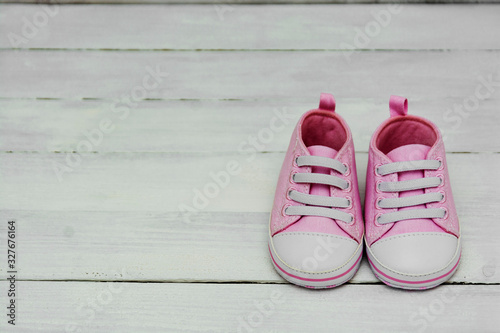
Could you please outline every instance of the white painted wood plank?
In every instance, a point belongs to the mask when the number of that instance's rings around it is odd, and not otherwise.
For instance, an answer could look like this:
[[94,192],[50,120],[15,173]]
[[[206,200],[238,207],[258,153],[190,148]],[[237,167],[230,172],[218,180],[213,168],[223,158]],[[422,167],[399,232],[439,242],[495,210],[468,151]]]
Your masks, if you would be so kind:
[[[85,134],[99,127],[100,120],[110,118],[115,125],[114,129],[105,135],[99,145],[92,144],[91,150],[98,152],[233,152],[251,147],[247,142],[250,136],[264,138],[265,143],[260,140],[259,151],[282,152],[287,149],[291,132],[302,113],[317,106],[320,94],[315,94],[302,101],[273,100],[243,101],[193,100],[144,101],[131,111],[125,120],[109,110],[111,101],[36,100],[0,100],[0,151],[11,151],[67,152],[88,150],[78,144],[87,140]],[[460,97],[433,100],[409,98],[410,113],[425,117],[436,123],[446,137],[445,143],[448,152],[500,152],[500,142],[497,131],[500,115],[497,111],[500,93],[496,93],[498,97],[482,101],[477,111],[473,112],[466,118],[457,112],[453,112],[453,105],[463,103]],[[388,96],[374,99],[352,98],[337,98],[337,112],[345,118],[351,129],[357,151],[367,152],[370,138],[377,126],[388,116]],[[277,128],[269,139],[262,135],[269,130],[271,121],[278,115],[286,115],[285,121],[277,120]]]
[[[15,219],[19,221],[18,238],[22,251],[20,266],[26,279],[87,279],[108,280],[125,266],[134,280],[179,281],[282,281],[271,267],[266,248],[266,230],[276,182],[283,154],[259,154],[251,164],[235,154],[97,154],[93,157],[85,157],[80,168],[59,183],[55,177],[50,162],[56,154],[0,154],[0,167],[2,178],[1,220]],[[462,265],[452,281],[492,283],[500,281],[497,271],[500,247],[494,238],[487,236],[499,233],[496,207],[492,204],[500,199],[500,181],[494,174],[500,158],[500,154],[450,154],[448,158],[456,202],[463,229],[464,249]],[[242,167],[241,174],[231,177],[228,185],[204,207],[191,215],[181,214],[179,204],[192,205],[195,189],[202,190],[207,183],[213,182],[208,173],[221,171],[230,159],[239,160]],[[376,282],[375,278],[365,264],[353,282]],[[367,154],[357,154],[360,181],[364,178]],[[0,235],[5,235],[5,224],[0,224]],[[364,197],[364,185],[360,194]]]
[[[60,6],[47,11],[53,14],[45,25],[19,43],[9,39],[9,32],[23,38],[23,30],[27,24],[23,17],[33,22],[33,16],[43,15],[45,6],[3,5],[0,11],[0,31],[4,32],[0,37],[0,48],[55,48],[100,49],[343,49],[342,43],[348,43],[355,48],[374,49],[499,49],[500,45],[495,32],[500,31],[500,7],[495,5],[473,6],[449,5],[424,6],[414,5],[401,5],[401,9],[388,12],[389,4],[352,6],[346,5],[240,6],[222,3],[215,5],[165,6],[145,5],[123,6]],[[364,32],[366,27],[371,35],[368,42],[354,43],[358,29]],[[378,33],[373,13],[381,15],[379,19],[384,25]]]
[[[499,0],[316,0],[312,1],[302,0],[231,0],[227,1],[213,0],[132,0],[49,0],[44,2],[59,3],[64,5],[73,4],[133,4],[167,4],[171,5],[182,4],[200,4],[227,5],[252,4],[262,5],[265,4],[284,4],[288,5],[299,4],[364,4],[395,3],[438,4],[482,4],[497,3]],[[5,3],[38,4],[41,0],[0,0],[0,3]]]
[[[1,214],[0,238],[5,245],[6,221],[15,218],[17,225],[18,269],[23,280],[89,280],[106,281],[125,280],[129,281],[232,282],[286,283],[275,271],[270,261],[267,244],[268,213],[199,213],[191,218],[192,223],[187,223],[176,213],[142,212],[102,212],[80,211],[65,212],[47,211],[9,211],[3,210]],[[463,253],[459,269],[449,281],[455,283],[478,283],[491,284],[500,282],[500,267],[499,263],[500,247],[492,235],[500,232],[496,217],[478,212],[477,216],[461,215]],[[359,270],[350,283],[378,283],[365,258]],[[6,262],[6,251],[0,253],[0,259]],[[125,270],[127,277],[118,276]],[[5,272],[3,265],[0,272]]]
[[[496,332],[500,321],[497,313],[497,301],[500,295],[500,286],[443,286],[426,292],[406,292],[379,285],[346,286],[326,291],[313,291],[288,285],[228,285],[132,283],[108,284],[102,283],[18,282],[21,293],[19,297],[18,323],[15,328],[9,327],[3,319],[0,325],[3,332],[63,332],[67,329],[77,328],[84,332],[273,332],[368,332],[485,332]],[[0,286],[4,291],[8,284],[2,280]],[[5,293],[1,293],[0,300],[5,304]]]
[[[277,178],[285,154],[281,153],[258,154],[250,161],[252,156],[233,153],[133,153],[81,154],[81,163],[72,167],[73,171],[63,172],[60,182],[54,169],[54,161],[61,168],[68,167],[66,154],[51,154],[35,153],[31,154],[3,153],[0,157],[0,168],[2,179],[2,194],[9,194],[0,201],[0,209],[19,210],[41,210],[70,211],[79,210],[124,212],[129,211],[178,212],[180,204],[192,204],[196,189],[204,191],[205,185],[214,181],[212,175],[225,171],[229,162],[234,161],[239,167],[239,173],[231,177],[229,182],[207,205],[203,210],[213,212],[270,212]],[[500,199],[500,180],[496,175],[496,167],[500,162],[500,154],[448,154],[449,171],[460,215],[476,215],[478,211],[490,215],[496,215],[496,209],[490,204]],[[364,177],[366,173],[367,153],[358,153],[356,157],[362,197],[364,192]],[[70,162],[78,160],[78,154],[70,154]]]
[[[341,52],[114,52],[0,51],[0,76],[8,79],[0,81],[0,97],[19,98],[35,97],[76,99],[83,98],[106,98],[115,99],[133,94],[138,98],[186,99],[285,99],[289,101],[317,96],[320,91],[334,92],[338,97],[351,98],[385,98],[392,94],[435,100],[456,97],[463,99],[474,95],[481,75],[484,79],[491,77],[496,85],[500,79],[499,68],[500,52],[472,51],[460,52],[360,52],[352,55],[350,65]],[[154,81],[149,80],[148,67],[157,68],[164,75],[168,74],[157,87],[144,92],[143,81],[146,77],[148,86],[154,85]],[[498,98],[498,87],[492,87],[494,98]],[[485,96],[485,87],[480,91]]]

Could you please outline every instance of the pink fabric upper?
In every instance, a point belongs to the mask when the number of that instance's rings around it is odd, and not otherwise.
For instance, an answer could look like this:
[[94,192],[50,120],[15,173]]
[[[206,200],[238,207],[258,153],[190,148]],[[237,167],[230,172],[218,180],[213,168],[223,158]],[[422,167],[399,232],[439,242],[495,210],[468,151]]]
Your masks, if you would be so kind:
[[[293,224],[286,228],[286,232],[312,232],[333,234],[339,236],[350,237],[336,223],[332,223],[330,218],[318,216],[303,216]],[[331,158],[335,158],[337,151],[329,147],[318,145],[315,145],[307,147],[310,154],[314,156],[319,156]],[[330,196],[330,186],[322,184],[311,184],[309,194],[313,195]],[[312,167],[312,172],[320,174],[330,174],[330,168],[317,167]]]
[[[383,236],[388,237],[406,233],[426,231],[429,232],[443,232],[445,231],[432,221],[432,219],[425,218],[413,219],[403,220],[394,224],[392,228]],[[431,147],[425,145],[415,144],[409,144],[397,148],[389,152],[387,155],[393,162],[401,162],[413,160],[424,160]],[[417,170],[404,172],[398,174],[398,181],[405,181],[422,178],[424,175],[424,171]],[[399,197],[409,197],[426,193],[423,189],[417,189],[415,190],[400,192]],[[414,205],[416,206],[398,208],[401,210],[421,209],[427,207],[424,205]]]
[[[390,107],[390,117],[379,126],[372,137],[370,144],[367,173],[365,203],[366,239],[369,246],[380,239],[401,233],[416,232],[435,232],[443,231],[459,237],[459,224],[448,174],[444,144],[438,128],[431,122],[423,118],[407,114],[407,99],[397,96],[391,96]],[[427,204],[426,208],[444,208],[448,211],[443,219],[426,219],[434,223],[427,223],[411,220],[380,225],[376,222],[376,218],[379,214],[393,212],[399,209],[382,209],[377,206],[377,202],[383,198],[394,198],[409,195],[404,193],[396,193],[380,192],[377,188],[377,183],[383,181],[397,181],[407,179],[414,179],[418,174],[414,172],[409,172],[401,178],[397,173],[381,176],[376,173],[376,168],[381,165],[403,160],[402,155],[411,156],[406,160],[429,159],[435,159],[443,161],[441,167],[437,170],[417,171],[427,177],[440,177],[445,180],[439,187],[425,189],[420,193],[440,192],[445,195],[445,201]],[[428,146],[428,149],[422,149],[422,146]],[[406,150],[414,148],[413,152]],[[408,224],[414,222],[413,226]]]
[[294,160],[299,156],[311,154],[308,147],[316,146],[318,142],[329,142],[331,150],[336,150],[335,158],[348,166],[349,172],[345,175],[341,175],[330,169],[331,173],[348,181],[351,185],[348,189],[342,190],[330,185],[330,195],[350,199],[353,204],[351,208],[335,208],[352,214],[354,218],[353,222],[349,224],[340,221],[336,222],[330,219],[329,223],[336,223],[344,232],[355,240],[360,242],[364,232],[362,211],[360,202],[356,170],[353,140],[350,130],[345,122],[335,111],[335,101],[331,94],[321,94],[320,103],[320,108],[308,111],[299,120],[293,132],[287,152],[284,159],[276,188],[274,203],[271,214],[270,229],[272,236],[287,229],[299,220],[301,216],[288,216],[284,214],[284,210],[287,206],[298,205],[304,205],[288,198],[287,193],[293,189],[305,193],[310,193],[310,184],[298,184],[293,182],[292,175],[297,172],[311,172],[312,167],[298,167]]

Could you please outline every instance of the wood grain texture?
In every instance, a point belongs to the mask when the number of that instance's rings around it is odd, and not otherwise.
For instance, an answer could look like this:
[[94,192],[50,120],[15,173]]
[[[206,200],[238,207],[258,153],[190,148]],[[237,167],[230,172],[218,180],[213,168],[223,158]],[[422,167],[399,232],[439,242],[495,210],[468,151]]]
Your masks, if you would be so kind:
[[[258,154],[250,161],[251,156],[235,153],[132,153],[81,154],[81,164],[72,167],[73,171],[63,172],[60,183],[54,169],[54,162],[61,166],[66,165],[66,154],[19,154],[0,154],[0,167],[3,192],[10,194],[1,200],[0,209],[14,210],[83,211],[104,211],[131,212],[135,211],[178,212],[180,204],[192,204],[195,189],[202,191],[206,184],[214,182],[211,173],[217,174],[225,170],[229,161],[235,161],[239,166],[239,174],[230,177],[230,181],[209,203],[203,210],[213,212],[270,212],[275,186],[284,155],[283,153],[272,153]],[[493,166],[500,164],[500,154],[448,154],[448,161],[451,180],[460,216],[474,216],[478,214],[495,215],[497,210],[491,203],[500,199],[500,181]],[[366,173],[367,153],[357,153],[356,157],[361,196],[364,195],[364,178]],[[79,158],[70,154],[72,162]],[[487,174],[488,182],[484,181]]]
[[[5,244],[7,220],[17,220],[18,270],[18,326],[14,328],[0,320],[0,332],[310,332],[422,332],[498,332],[497,304],[500,291],[500,246],[494,236],[500,233],[496,203],[500,201],[499,157],[500,47],[498,40],[500,6],[492,5],[405,6],[378,34],[352,54],[341,52],[343,42],[353,44],[359,29],[363,29],[389,5],[240,6],[236,4],[306,3],[302,0],[247,0],[216,3],[212,0],[187,0],[205,5],[57,6],[58,13],[26,43],[13,47],[7,34],[22,32],[24,23],[45,10],[38,5],[0,5],[0,243]],[[378,124],[387,117],[388,95],[396,94],[410,97],[410,112],[433,120],[445,134],[450,174],[462,229],[463,253],[459,269],[446,285],[422,293],[394,290],[379,283],[364,260],[354,278],[345,286],[317,293],[285,283],[272,268],[266,246],[266,234],[276,181],[290,134],[300,114],[316,106],[320,91],[335,93],[338,112],[344,116],[354,132],[361,194],[363,198],[369,138]],[[204,192],[231,160],[241,168],[215,195],[196,206],[197,191]],[[130,106],[126,98],[143,85],[147,74],[158,66],[166,74],[159,86],[139,97],[136,105]],[[247,142],[251,136],[259,138],[277,113],[290,115],[284,125],[254,151]],[[7,305],[6,250],[0,252],[0,304]],[[138,0],[62,0],[62,3],[134,3]],[[94,130],[108,117],[115,127],[100,138]],[[323,3],[358,3],[372,0],[327,0]],[[173,4],[179,0],[148,0],[144,3]],[[271,314],[261,307],[275,300]],[[455,0],[464,3],[489,1]],[[183,212],[189,205],[194,212]]]
[[311,1],[303,0],[218,0],[133,0],[0,0],[0,3],[15,4],[38,4],[57,3],[65,5],[70,4],[84,4],[88,5],[95,4],[119,4],[132,5],[137,4],[141,5],[148,4],[166,4],[170,5],[175,4],[184,4],[227,5],[252,4],[257,5],[284,4],[286,5],[309,4],[364,4],[395,3],[436,4],[493,4],[498,3],[498,0],[315,0]]
[[[475,94],[477,86],[481,84],[478,78],[492,78],[498,86],[500,79],[500,51],[426,52],[359,52],[352,55],[349,64],[342,52],[114,52],[4,51],[0,51],[0,76],[10,79],[0,81],[0,98],[61,98],[65,99],[96,98],[118,99],[132,94],[135,88],[137,98],[185,99],[285,99],[290,102],[306,98],[316,98],[320,91],[329,91],[345,98],[380,98],[395,94],[405,96],[417,96],[432,100],[454,98],[462,100]],[[144,78],[149,76],[148,68],[164,76],[156,88],[141,92]],[[498,98],[499,87],[493,87],[489,98]]]
[[[312,94],[303,101],[273,100],[177,100],[143,101],[136,107],[131,109],[127,118],[121,120],[120,115],[111,111],[112,100],[87,101],[61,100],[0,100],[0,150],[19,152],[64,152],[81,151],[86,148],[78,147],[81,141],[88,141],[85,134],[96,130],[103,119],[107,118],[113,121],[114,129],[105,135],[99,145],[92,145],[91,150],[97,152],[232,152],[252,149],[248,138],[253,137],[259,140],[258,151],[281,152],[286,151],[291,133],[298,119],[305,111],[317,107],[320,94]],[[409,98],[409,112],[429,119],[435,123],[444,134],[447,152],[500,152],[500,141],[491,137],[498,137],[497,130],[500,119],[500,113],[496,112],[500,98],[500,89],[492,98],[480,102],[477,110],[461,114],[454,109],[454,105],[459,105],[464,101],[461,97],[431,100],[423,98]],[[337,97],[337,112],[345,118],[351,129],[357,152],[367,152],[370,138],[375,129],[388,115],[388,96],[377,98],[344,98]],[[268,138],[267,134],[274,123],[277,127]]]
[[[43,6],[3,5],[0,10],[0,31],[6,32],[0,35],[0,48],[112,49],[242,49],[257,50],[261,49],[300,50],[314,49],[321,50],[343,49],[342,43],[346,43],[357,49],[390,49],[423,50],[434,49],[440,50],[455,49],[499,49],[500,45],[495,32],[500,30],[500,6],[491,5],[473,6],[451,5],[436,5],[431,8],[418,5],[403,5],[389,13],[389,5],[348,5],[330,6],[326,5],[262,6],[238,6],[221,3],[217,5],[165,6],[60,6],[49,10],[55,15],[31,37],[19,44],[9,42],[9,32],[21,36],[26,23],[22,17],[32,21],[33,17],[45,12]],[[369,42],[361,41],[355,43],[356,36],[360,36],[359,31],[369,32]],[[384,26],[378,31],[374,23],[377,16]],[[447,24],[442,24],[445,16]]]
[[[27,280],[134,281],[193,282],[286,283],[273,269],[267,248],[268,213],[224,212],[201,212],[193,215],[187,224],[179,213],[145,211],[123,212],[88,211],[2,211],[0,216],[2,220],[15,219],[18,227],[17,238],[19,246],[19,263],[20,279]],[[500,232],[496,217],[479,213],[474,216],[463,214],[461,218],[463,251],[459,268],[449,283],[500,284],[499,246],[497,241],[489,235]],[[378,283],[365,257],[359,270],[349,283],[355,284]],[[1,239],[5,240],[6,229],[3,223],[0,227]],[[1,252],[0,259],[6,259],[6,254]]]
[[[9,193],[1,202],[2,220],[15,219],[19,222],[18,240],[23,246],[23,277],[31,279],[85,279],[108,280],[125,266],[134,280],[176,281],[282,281],[271,267],[266,248],[266,232],[276,179],[283,157],[282,153],[259,154],[252,163],[235,154],[180,154],[112,153],[85,157],[80,167],[70,174],[65,174],[63,182],[59,183],[53,172],[51,163],[59,154],[0,154],[0,166],[4,194]],[[448,159],[457,207],[462,224],[464,239],[464,252],[461,267],[451,281],[475,283],[499,283],[497,259],[500,249],[495,239],[487,236],[496,233],[496,208],[489,203],[498,201],[500,184],[491,166],[499,164],[500,154],[450,154]],[[229,160],[240,161],[242,172],[230,178],[229,184],[204,207],[189,215],[180,213],[180,204],[192,205],[196,188],[202,191],[205,185],[213,181],[208,172],[219,173]],[[358,171],[361,182],[361,196],[364,197],[364,179],[367,155],[357,154]],[[376,282],[368,266],[364,265],[353,281],[359,283]],[[491,174],[488,184],[483,181],[486,174]]]
[[[496,310],[497,300],[500,296],[500,286],[446,286],[419,293],[402,291],[379,285],[350,285],[319,292],[287,285],[241,285],[146,283],[91,283],[21,282],[18,287],[23,290],[20,302],[25,315],[19,318],[25,332],[63,332],[67,329],[77,328],[85,332],[281,332],[331,332],[332,328],[344,332],[363,332],[368,326],[370,332],[458,332],[473,332],[480,327],[482,332],[496,332],[500,323]],[[10,328],[3,320],[0,325],[2,332],[16,332],[18,327]],[[0,288],[6,288],[6,281],[1,281]],[[0,298],[3,302],[5,296],[1,294]]]

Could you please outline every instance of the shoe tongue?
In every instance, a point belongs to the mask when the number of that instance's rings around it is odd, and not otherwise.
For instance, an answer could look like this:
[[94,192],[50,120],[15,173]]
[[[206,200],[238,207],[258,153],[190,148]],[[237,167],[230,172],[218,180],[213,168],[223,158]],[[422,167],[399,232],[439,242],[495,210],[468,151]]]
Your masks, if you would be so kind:
[[426,145],[416,144],[407,145],[401,146],[390,151],[387,155],[392,161],[396,162],[409,161],[418,160],[422,160],[426,159],[427,154],[431,147]]
[[324,157],[333,158],[336,156],[337,152],[336,150],[326,146],[318,145],[308,146],[309,153],[313,156],[319,156]]
[[[444,231],[431,220],[433,219],[412,219],[410,220],[404,220],[397,223],[388,231],[384,237],[387,237],[398,234],[422,231],[438,232],[442,232]],[[419,144],[411,144],[398,147],[386,154],[394,162],[399,162],[419,160],[425,160],[431,147]],[[398,181],[402,181],[423,178],[424,176],[424,172],[419,170],[398,173]],[[407,197],[426,193],[421,189],[417,190],[399,192],[399,197]],[[399,210],[407,210],[425,208],[425,205],[420,205],[416,206],[400,208]]]
[[[332,158],[336,157],[337,151],[329,147],[318,145],[310,146],[309,145],[308,149],[311,155]],[[326,196],[330,196],[330,186],[326,185],[318,184],[311,184],[309,194]],[[312,173],[330,174],[331,170],[329,168],[319,167],[312,167]]]

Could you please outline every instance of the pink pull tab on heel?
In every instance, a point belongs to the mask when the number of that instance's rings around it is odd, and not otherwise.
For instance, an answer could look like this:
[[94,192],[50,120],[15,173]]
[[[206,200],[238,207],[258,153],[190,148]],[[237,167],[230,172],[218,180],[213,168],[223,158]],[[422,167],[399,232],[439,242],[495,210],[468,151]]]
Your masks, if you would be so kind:
[[406,98],[400,96],[392,95],[391,95],[389,103],[390,111],[390,117],[401,116],[403,116],[407,115],[408,111],[408,103]]
[[336,103],[333,95],[326,93],[321,93],[320,98],[319,109],[326,110],[334,112],[335,110]]

